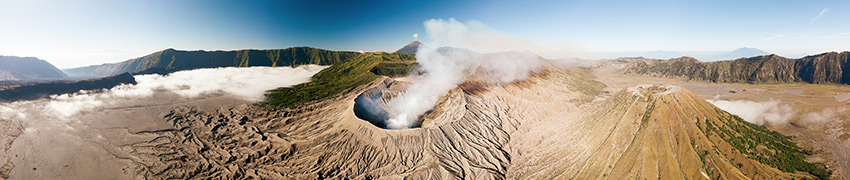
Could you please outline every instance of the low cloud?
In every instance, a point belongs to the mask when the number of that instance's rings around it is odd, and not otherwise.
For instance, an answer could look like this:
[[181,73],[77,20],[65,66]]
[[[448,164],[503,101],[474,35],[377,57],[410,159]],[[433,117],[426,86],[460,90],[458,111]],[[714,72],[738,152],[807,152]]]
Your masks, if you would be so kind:
[[748,122],[760,125],[771,124],[786,124],[796,113],[790,105],[784,104],[778,100],[772,100],[761,102],[742,100],[729,101],[727,100],[706,100],[710,103],[725,111],[738,116]]
[[310,81],[311,76],[327,66],[306,65],[295,68],[287,67],[263,67],[202,69],[176,72],[168,75],[141,75],[135,76],[137,85],[128,84],[117,86],[111,89],[99,92],[91,91],[82,91],[72,94],[54,95],[47,99],[31,101],[22,101],[7,103],[0,103],[0,118],[7,119],[24,119],[34,116],[64,120],[81,112],[126,101],[148,98],[157,93],[173,93],[185,98],[195,98],[210,95],[230,95],[243,100],[254,102],[263,100],[265,91],[276,88],[290,86]]
[[847,111],[847,108],[827,108],[819,112],[811,112],[804,115],[800,120],[798,124],[804,126],[821,125],[837,121],[840,113]]

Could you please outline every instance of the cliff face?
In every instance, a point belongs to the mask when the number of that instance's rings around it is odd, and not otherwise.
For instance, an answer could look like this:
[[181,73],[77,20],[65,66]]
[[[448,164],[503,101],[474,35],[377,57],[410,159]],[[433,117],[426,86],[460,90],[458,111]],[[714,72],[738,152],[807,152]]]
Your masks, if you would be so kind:
[[32,100],[38,99],[50,96],[50,95],[74,93],[83,90],[93,90],[108,89],[123,84],[136,84],[135,78],[131,75],[126,73],[109,77],[97,79],[74,82],[66,82],[44,83],[20,86],[8,89],[0,90],[0,102],[5,101]]
[[622,71],[628,74],[644,74],[662,77],[684,77],[689,79],[716,82],[759,83],[782,83],[797,82],[820,83],[850,84],[850,73],[844,73],[843,70],[850,67],[850,52],[845,51],[841,53],[832,52],[796,59],[790,59],[775,55],[760,56],[727,61],[707,62],[701,62],[695,59],[688,57],[677,58],[668,60],[637,60],[626,65]]
[[61,80],[69,77],[68,76],[48,62],[37,58],[31,57],[0,56],[0,81],[27,81],[50,80]]
[[798,69],[797,76],[801,78],[803,81],[813,83],[829,83],[850,84],[850,71],[844,73],[843,70],[850,70],[850,52],[846,51],[841,53],[829,52],[831,53],[825,53],[813,56],[809,56],[799,59],[795,65],[796,69]]
[[149,55],[113,64],[106,64],[69,69],[63,70],[72,77],[83,78],[92,78],[109,76],[122,73],[138,73],[136,72],[149,73],[152,69],[158,72],[169,72],[205,68],[230,67],[269,66],[294,66],[307,64],[326,65],[332,65],[359,54],[355,52],[331,51],[306,47],[292,47],[294,48],[267,50],[249,50],[227,51],[185,51],[170,49],[163,50]]

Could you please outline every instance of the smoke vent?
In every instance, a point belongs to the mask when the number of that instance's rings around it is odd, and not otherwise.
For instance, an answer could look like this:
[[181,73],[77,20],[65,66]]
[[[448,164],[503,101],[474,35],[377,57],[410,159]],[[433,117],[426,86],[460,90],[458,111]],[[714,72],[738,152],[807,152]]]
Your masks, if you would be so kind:
[[[368,90],[358,96],[355,100],[354,108],[353,109],[355,116],[372,124],[379,128],[392,129],[388,127],[388,120],[390,119],[391,115],[389,111],[389,107],[388,102],[402,92],[406,88],[404,84],[390,80],[385,81],[383,85]],[[420,117],[419,120],[406,128],[419,128],[422,124],[422,120]]]

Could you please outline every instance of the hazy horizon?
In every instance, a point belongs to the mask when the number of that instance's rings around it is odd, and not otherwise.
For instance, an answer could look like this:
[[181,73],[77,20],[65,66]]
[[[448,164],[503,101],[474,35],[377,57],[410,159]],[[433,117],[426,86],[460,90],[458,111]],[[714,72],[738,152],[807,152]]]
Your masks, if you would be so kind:
[[162,1],[118,2],[94,0],[77,2],[15,1],[0,0],[0,23],[5,25],[0,32],[0,55],[42,58],[62,69],[118,62],[147,55],[164,49],[197,50],[280,49],[298,46],[308,46],[323,49],[353,51],[394,51],[414,39],[412,34],[419,34],[424,43],[430,38],[422,24],[430,20],[453,18],[463,24],[483,27],[483,32],[501,34],[539,48],[538,53],[549,58],[583,57],[588,58],[605,57],[604,52],[639,52],[650,51],[713,52],[730,51],[743,47],[749,47],[788,57],[796,57],[832,51],[840,52],[850,50],[850,11],[850,2],[801,2],[791,1],[769,2],[646,2],[544,1],[487,3],[479,1],[454,2],[442,1],[425,3],[413,2],[287,2],[264,1],[241,2],[219,1]]

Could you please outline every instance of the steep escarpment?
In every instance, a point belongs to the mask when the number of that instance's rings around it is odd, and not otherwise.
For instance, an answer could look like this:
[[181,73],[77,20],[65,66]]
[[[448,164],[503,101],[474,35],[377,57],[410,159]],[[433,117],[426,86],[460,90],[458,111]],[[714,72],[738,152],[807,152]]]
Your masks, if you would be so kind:
[[[798,75],[803,81],[813,83],[827,83],[850,84],[850,52],[846,51],[841,53],[830,52],[812,56],[809,56],[799,59],[796,65],[798,71]],[[844,72],[844,70],[848,70],[848,72]]]
[[741,120],[715,107],[687,90],[674,86],[638,86],[611,93],[600,91],[603,86],[581,70],[561,70],[549,67],[544,73],[533,75],[524,81],[502,85],[464,86],[451,90],[442,97],[433,111],[423,115],[424,123],[420,128],[397,130],[382,129],[356,115],[356,99],[364,94],[378,94],[374,91],[392,90],[395,80],[383,76],[354,89],[346,89],[335,95],[295,107],[276,108],[246,105],[212,112],[200,111],[191,107],[179,107],[164,116],[171,128],[136,132],[153,138],[123,146],[135,167],[135,174],[152,178],[236,178],[291,179],[351,178],[358,179],[387,178],[442,179],[635,179],[676,178],[699,179],[776,179],[829,177],[828,172],[821,166],[802,161],[807,152],[789,141],[787,137]]
[[758,56],[727,61],[707,62],[701,62],[693,58],[687,57],[676,58],[668,60],[637,60],[626,65],[622,71],[628,74],[643,74],[662,77],[684,77],[689,79],[716,82],[761,83],[780,83],[797,82],[843,84],[850,84],[850,73],[843,72],[850,67],[850,52],[845,51],[840,53],[832,52],[795,59],[790,59],[775,55]]
[[164,72],[170,72],[203,68],[230,67],[269,66],[293,66],[309,64],[324,65],[332,65],[343,61],[358,54],[357,52],[331,51],[307,47],[293,47],[285,49],[257,50],[217,51],[187,51],[168,49],[137,58],[118,63],[98,65],[68,69],[64,70],[69,76],[80,78],[92,78],[109,76],[124,73],[138,73],[136,72],[151,73],[147,71]]

